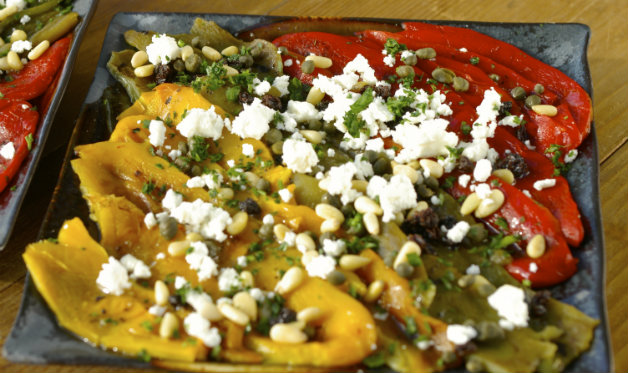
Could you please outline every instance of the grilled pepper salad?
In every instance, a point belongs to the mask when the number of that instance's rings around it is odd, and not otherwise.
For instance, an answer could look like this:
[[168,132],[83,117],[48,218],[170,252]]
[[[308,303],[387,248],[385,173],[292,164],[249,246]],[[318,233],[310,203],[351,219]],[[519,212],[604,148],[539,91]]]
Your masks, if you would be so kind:
[[283,35],[271,42],[260,39],[243,42],[211,22],[197,18],[189,34],[173,35],[127,31],[124,38],[134,48],[112,54],[108,67],[134,102],[119,115],[109,141],[78,146],[72,166],[101,236],[97,243],[78,218],[66,221],[57,238],[30,245],[23,256],[36,285],[63,326],[97,346],[140,358],[159,366],[185,370],[232,369],[282,369],[288,366],[372,368],[386,366],[401,372],[438,372],[462,364],[471,372],[558,372],[590,346],[596,321],[538,288],[562,282],[577,270],[568,245],[578,246],[583,234],[578,212],[562,175],[589,130],[591,110],[588,95],[568,77],[511,46],[469,30],[407,22],[402,32],[362,31],[351,36],[306,32]]

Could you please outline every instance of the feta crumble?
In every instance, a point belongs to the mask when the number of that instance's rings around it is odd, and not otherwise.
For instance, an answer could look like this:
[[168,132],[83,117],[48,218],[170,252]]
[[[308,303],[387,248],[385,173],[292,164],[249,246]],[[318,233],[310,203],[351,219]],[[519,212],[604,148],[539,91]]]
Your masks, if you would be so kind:
[[166,128],[163,121],[158,120],[151,120],[149,124],[149,140],[150,144],[156,147],[160,147],[164,144],[166,132]]
[[162,64],[166,64],[175,59],[181,57],[181,50],[175,39],[165,34],[153,35],[151,40],[152,42],[146,48],[146,52],[148,55],[149,62],[154,65]]
[[460,243],[464,238],[468,232],[470,228],[470,224],[464,221],[460,221],[447,231],[447,238],[451,241],[455,243]]
[[143,262],[130,254],[126,254],[120,259],[120,263],[123,265],[130,274],[130,279],[141,279],[150,278],[151,274],[149,267]]
[[384,212],[382,219],[383,222],[389,222],[394,220],[396,213],[415,207],[418,204],[417,199],[417,195],[413,185],[408,177],[402,174],[391,176],[389,183],[385,179],[379,176],[375,176],[370,179],[367,188],[367,193],[370,198],[374,199],[378,197],[381,206]]
[[500,317],[499,324],[501,327],[507,330],[512,330],[516,327],[526,327],[528,324],[529,315],[528,314],[528,306],[525,300],[525,294],[523,290],[511,285],[503,285],[487,298],[489,305],[494,309],[495,309]]
[[284,188],[280,190],[279,189],[278,193],[282,201],[285,203],[289,202],[292,198],[293,195],[292,194],[289,189]]
[[97,284],[102,291],[107,294],[112,294],[117,296],[122,295],[125,289],[129,289],[131,286],[126,268],[116,259],[113,257],[109,257],[108,262],[103,264],[96,281]]
[[319,255],[314,258],[306,265],[306,269],[310,277],[319,277],[325,279],[331,272],[335,270],[336,263],[334,258],[330,256],[323,255]]
[[232,125],[231,132],[243,138],[253,138],[259,141],[270,128],[268,123],[274,118],[275,111],[262,104],[261,100],[257,96],[251,104],[244,104],[243,109],[233,121],[231,124]]
[[534,181],[533,187],[538,191],[540,191],[547,188],[554,187],[556,184],[556,179],[542,179],[544,180],[539,180],[535,182]]
[[473,173],[474,179],[479,182],[483,182],[487,180],[491,176],[492,170],[492,166],[490,161],[486,159],[480,159],[476,164]]
[[211,327],[210,321],[202,317],[200,313],[194,312],[188,315],[184,320],[184,326],[186,333],[201,340],[206,347],[213,348],[219,346],[221,342],[221,337],[217,328]]
[[255,151],[253,145],[246,143],[242,145],[242,154],[247,157],[251,158],[255,156]]
[[288,168],[294,172],[305,173],[311,172],[313,167],[317,165],[319,161],[319,159],[313,147],[309,142],[292,139],[287,139],[284,143],[282,148],[283,160]]
[[19,54],[32,49],[32,44],[30,41],[24,40],[17,40],[19,41],[15,41],[11,44],[11,48],[10,50]]
[[4,159],[11,160],[15,155],[15,148],[13,142],[8,142],[0,148],[0,157],[1,155]]
[[196,136],[217,140],[221,137],[225,121],[221,116],[216,113],[216,108],[213,106],[206,110],[198,108],[193,108],[187,111],[186,115],[177,126],[177,130],[184,136],[188,138]]
[[467,343],[474,338],[477,337],[477,331],[473,327],[464,325],[455,324],[451,324],[447,326],[447,339],[453,343],[457,345],[462,345]]

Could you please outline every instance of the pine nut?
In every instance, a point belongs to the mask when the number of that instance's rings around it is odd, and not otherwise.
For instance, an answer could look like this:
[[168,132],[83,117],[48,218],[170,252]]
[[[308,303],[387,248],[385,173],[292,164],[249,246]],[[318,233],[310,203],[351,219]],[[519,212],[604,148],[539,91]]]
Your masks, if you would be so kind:
[[285,238],[286,234],[291,230],[285,225],[280,223],[276,224],[273,228],[273,232],[276,238],[279,242],[283,242]]
[[315,210],[316,214],[320,217],[327,220],[338,220],[341,224],[344,220],[344,216],[340,210],[333,206],[329,204],[323,203],[319,203],[321,204],[316,205]]
[[369,285],[366,293],[364,297],[364,301],[368,303],[371,303],[375,301],[380,297],[383,292],[385,285],[384,281],[380,280],[376,280]]
[[458,278],[457,283],[461,288],[465,288],[471,285],[475,282],[475,275],[470,275],[466,274]]
[[415,254],[419,256],[421,255],[421,249],[419,245],[413,241],[407,241],[401,248],[393,263],[393,268],[396,268],[399,264],[408,262],[407,256],[410,254]]
[[204,56],[208,59],[215,62],[216,61],[220,60],[223,56],[217,50],[213,48],[208,46],[204,46],[201,51]]
[[504,194],[498,189],[492,190],[489,198],[482,201],[475,211],[475,216],[478,218],[483,218],[488,216],[492,214],[500,209],[504,202],[505,198]]
[[240,278],[242,285],[246,288],[251,288],[254,286],[255,282],[254,277],[250,271],[242,271],[240,274]]
[[228,225],[226,229],[229,234],[234,236],[240,234],[245,229],[248,222],[248,215],[245,211],[240,211],[233,215],[232,219],[232,223]]
[[234,193],[233,189],[224,187],[226,188],[220,188],[218,193],[218,197],[223,200],[229,200],[233,198],[234,197]]
[[135,68],[142,66],[148,63],[149,59],[147,53],[144,51],[138,51],[133,54],[133,55],[131,59],[131,65],[134,69]]
[[48,40],[43,40],[45,41],[40,42],[37,46],[30,51],[27,56],[29,60],[35,60],[38,58],[49,48],[50,44]]
[[443,167],[437,162],[430,159],[421,159],[419,162],[422,168],[425,170],[426,176],[432,176],[438,179],[439,178],[443,175],[444,171]]
[[333,63],[331,59],[326,57],[313,55],[310,55],[305,58],[305,61],[312,61],[317,68],[323,68],[325,69],[331,67]]
[[21,41],[27,40],[28,37],[25,31],[17,29],[13,31],[10,37],[10,42]]
[[322,316],[322,311],[317,307],[308,307],[298,312],[296,317],[298,321],[300,321],[306,324],[317,320]]
[[0,11],[0,21],[1,21],[9,17],[18,12],[19,9],[14,5],[10,5]]
[[420,167],[420,162],[417,160],[411,160],[407,165],[415,170],[418,170],[421,166]]
[[134,73],[137,77],[142,78],[152,76],[154,72],[155,66],[151,64],[148,64],[135,68]]
[[300,133],[306,140],[315,145],[319,144],[323,141],[323,136],[321,132],[312,130],[301,130]]
[[229,77],[237,75],[240,73],[238,70],[232,67],[227,65],[223,65],[226,71],[226,76]]
[[368,186],[368,182],[365,180],[352,180],[352,188],[359,192],[363,193],[367,193],[366,192]]
[[306,99],[307,102],[313,105],[316,105],[321,102],[325,95],[326,94],[321,91],[316,87],[312,87],[310,90]]
[[328,219],[322,222],[320,228],[321,233],[334,232],[336,232],[340,227],[342,223],[341,221],[333,219]]
[[404,221],[405,220],[404,216],[402,212],[396,212],[395,215],[394,222],[395,222],[399,225],[401,225]]
[[370,198],[365,196],[360,196],[355,200],[354,205],[355,209],[360,213],[364,214],[368,213],[372,213],[376,215],[382,215],[383,211],[379,204]]
[[364,266],[365,266],[371,262],[370,258],[365,257],[358,255],[348,254],[342,256],[339,261],[339,264],[342,269],[349,271],[353,271]]
[[378,235],[380,231],[380,225],[377,216],[373,213],[368,213],[364,214],[363,219],[363,220],[365,227],[369,234],[374,235]]
[[546,247],[546,243],[545,239],[543,235],[537,234],[529,241],[526,247],[526,252],[528,256],[535,259],[541,257],[545,253]]
[[168,252],[171,256],[176,257],[184,255],[189,247],[190,247],[190,242],[186,240],[182,240],[184,241],[179,241],[171,242],[168,247]]
[[275,287],[275,291],[282,295],[289,293],[295,289],[301,284],[305,277],[304,271],[299,267],[290,267],[285,273],[281,279]]
[[[4,70],[5,71],[10,70],[10,68],[8,63],[8,59],[5,55],[5,57],[0,58],[0,70]],[[2,40],[1,37],[0,40]]]
[[301,263],[305,266],[307,266],[314,258],[319,256],[319,254],[317,251],[313,250],[309,250],[304,253],[301,258]]
[[161,280],[157,280],[154,285],[154,291],[155,303],[160,306],[165,306],[168,302],[169,295],[169,290],[165,283]]
[[307,341],[307,336],[299,327],[299,325],[295,325],[295,323],[277,323],[271,327],[269,334],[271,339],[276,342],[290,344],[296,344],[303,343]]
[[419,212],[425,210],[430,207],[426,201],[419,201],[417,205],[414,209],[415,211]]
[[171,312],[166,312],[163,317],[161,321],[159,329],[159,333],[160,337],[165,338],[170,338],[175,332],[179,327],[179,323],[176,315]]
[[514,174],[508,169],[499,169],[492,172],[492,175],[499,178],[503,181],[511,185],[514,183],[515,179]]
[[468,215],[475,211],[482,201],[481,200],[478,195],[474,192],[472,193],[466,197],[462,204],[460,209],[460,213],[464,216]]
[[202,241],[203,239],[203,238],[200,234],[195,232],[191,232],[186,235],[186,240],[190,242]]
[[393,167],[393,175],[403,174],[407,176],[410,180],[412,184],[415,184],[418,180],[419,179],[419,175],[417,170],[407,165],[399,164]]
[[225,56],[231,56],[239,53],[239,51],[238,47],[232,45],[232,46],[227,47],[221,51],[221,54]]
[[261,178],[254,173],[250,171],[248,171],[244,173],[244,176],[246,180],[249,185],[256,185],[256,184],[260,179]]
[[195,306],[195,310],[202,316],[207,319],[211,321],[217,321],[223,319],[223,314],[216,305],[212,302],[205,299]]
[[243,291],[238,293],[233,296],[233,306],[247,314],[250,320],[254,321],[257,319],[257,315],[258,311],[257,304],[254,298],[246,291]]
[[182,48],[181,49],[181,59],[184,61],[193,54],[194,54],[194,50],[192,46],[188,45],[186,45]]
[[13,51],[9,51],[7,55],[7,61],[8,65],[11,70],[19,71],[23,69],[23,65],[21,60],[17,53]]
[[222,303],[218,305],[218,309],[223,316],[227,319],[237,324],[242,326],[246,326],[250,321],[249,316],[244,312],[238,309],[232,305],[227,303]]
[[295,241],[297,249],[303,253],[304,253],[311,250],[315,250],[316,248],[316,244],[313,239],[309,234],[305,233],[299,233],[296,237]]
[[530,108],[538,114],[552,117],[556,115],[558,111],[556,107],[552,105],[534,105]]

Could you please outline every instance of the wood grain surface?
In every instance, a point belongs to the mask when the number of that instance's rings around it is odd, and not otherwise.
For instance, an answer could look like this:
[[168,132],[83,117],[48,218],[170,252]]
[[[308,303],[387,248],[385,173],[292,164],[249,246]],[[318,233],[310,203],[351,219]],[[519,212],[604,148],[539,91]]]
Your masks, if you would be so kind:
[[[71,80],[57,115],[43,158],[27,196],[9,244],[0,255],[0,345],[4,343],[18,309],[25,275],[25,267],[21,258],[25,245],[35,240],[54,187],[71,130],[92,79],[106,28],[113,15],[120,11],[164,11],[312,16],[340,16],[508,22],[575,22],[587,24],[592,31],[588,55],[594,89],[594,117],[599,141],[601,198],[606,251],[606,290],[615,372],[628,372],[628,216],[628,24],[627,20],[628,2],[615,0],[594,1],[588,0],[558,1],[536,0],[518,1],[448,0],[398,1],[366,0],[346,2],[336,0],[296,1],[263,0],[215,1],[181,0],[101,0],[84,38]],[[110,367],[78,366],[33,366],[12,364],[0,357],[0,372],[109,372],[130,370]]]

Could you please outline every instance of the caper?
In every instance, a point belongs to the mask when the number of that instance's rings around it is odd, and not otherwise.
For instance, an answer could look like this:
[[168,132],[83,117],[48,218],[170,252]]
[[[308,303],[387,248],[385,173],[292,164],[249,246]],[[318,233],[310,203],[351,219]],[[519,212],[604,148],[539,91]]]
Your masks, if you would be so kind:
[[493,74],[489,74],[489,78],[495,82],[499,82],[501,79],[501,77],[497,74],[491,73]]
[[263,191],[268,191],[270,188],[270,182],[265,179],[261,178],[256,182],[255,187],[257,189]]
[[525,105],[530,108],[533,106],[541,104],[541,99],[539,96],[535,95],[529,95],[525,100]]
[[526,96],[526,90],[521,87],[517,86],[512,89],[511,92],[510,91],[512,97],[517,100],[524,100]]
[[481,321],[477,326],[478,340],[483,341],[491,339],[500,339],[504,338],[504,332],[502,328],[496,323],[492,321]]
[[273,128],[264,134],[263,139],[265,143],[272,144],[278,141],[281,141],[283,138],[281,131],[277,129]]
[[341,211],[345,217],[350,217],[354,215],[355,215],[356,211],[352,204],[346,204],[341,207]]
[[203,173],[203,169],[199,166],[197,165],[193,165],[191,168],[190,173],[194,176],[199,176]]
[[186,58],[185,63],[185,69],[189,72],[197,72],[199,67],[200,67],[201,62],[201,58],[199,55],[195,54],[191,54],[190,56]]
[[364,154],[368,162],[372,164],[373,163],[378,159],[378,153],[372,150],[367,150]]
[[396,73],[399,77],[403,78],[409,76],[414,75],[414,70],[411,66],[405,65],[401,65],[396,68]]
[[461,77],[454,77],[453,80],[453,87],[455,91],[460,92],[466,92],[469,88],[469,82],[465,79]]
[[176,158],[174,161],[175,166],[176,166],[184,173],[189,171],[191,167],[188,161],[184,158]]
[[308,123],[308,129],[316,131],[322,130],[323,124],[322,122],[317,120],[313,120]]
[[173,62],[173,66],[174,68],[177,72],[181,72],[185,70],[186,68],[185,62],[183,60],[179,59],[178,59]]
[[273,154],[280,155],[283,153],[283,141],[278,141],[274,143],[273,143],[271,147],[271,152],[272,150]]
[[336,128],[334,124],[331,122],[325,122],[323,125],[323,131],[329,134],[334,134],[332,133],[336,132]]
[[238,57],[238,62],[244,66],[249,67],[253,65],[254,64],[254,60],[252,56],[250,55],[245,54]]
[[221,245],[215,241],[213,240],[204,240],[203,242],[206,246],[208,249],[208,255],[213,258],[217,258],[221,250]]
[[404,58],[402,58],[402,60],[406,65],[415,66],[418,61],[416,54],[412,53],[413,54],[408,55]]
[[341,285],[346,281],[346,277],[341,271],[335,270],[328,274],[326,279],[331,283],[331,284],[336,286]]
[[544,93],[544,86],[542,84],[538,83],[534,86],[534,92],[540,95]]
[[181,153],[182,154],[187,154],[188,150],[188,147],[186,142],[181,141],[181,142],[178,143],[177,148]]
[[438,181],[435,177],[431,176],[429,176],[424,182],[430,189],[434,190],[438,189],[439,185]]
[[483,241],[487,236],[487,231],[484,226],[480,223],[475,223],[477,224],[472,224],[467,234],[466,238],[468,238],[471,242],[475,243],[479,243]]
[[258,233],[259,237],[265,240],[268,239],[272,238],[273,234],[273,225],[271,224],[263,224],[259,229]]
[[414,268],[413,266],[406,262],[401,262],[401,263],[397,265],[394,269],[398,275],[404,278],[407,278],[411,276],[414,272]]
[[423,198],[428,198],[435,194],[435,193],[424,184],[420,184],[416,186],[416,190],[420,197],[421,196]]
[[159,229],[160,233],[165,239],[170,240],[175,236],[178,230],[178,224],[177,222],[174,218],[170,217],[168,218],[160,221],[159,224]]
[[379,157],[373,166],[374,173],[377,175],[383,175],[387,173],[391,173],[392,171],[391,163],[390,162],[387,158],[383,157]]
[[309,60],[305,60],[301,65],[301,69],[303,73],[307,74],[311,74],[314,70],[315,66],[313,61]]
[[342,206],[340,199],[337,195],[333,195],[329,193],[325,193],[321,198],[321,202],[324,203],[334,206],[334,207],[339,208]]
[[450,84],[452,83],[455,76],[454,72],[448,69],[444,68],[437,68],[432,71],[432,77],[437,81],[441,83]]
[[415,53],[419,58],[424,59],[431,59],[436,57],[436,51],[432,48],[427,47],[429,48],[422,48],[416,51]]

